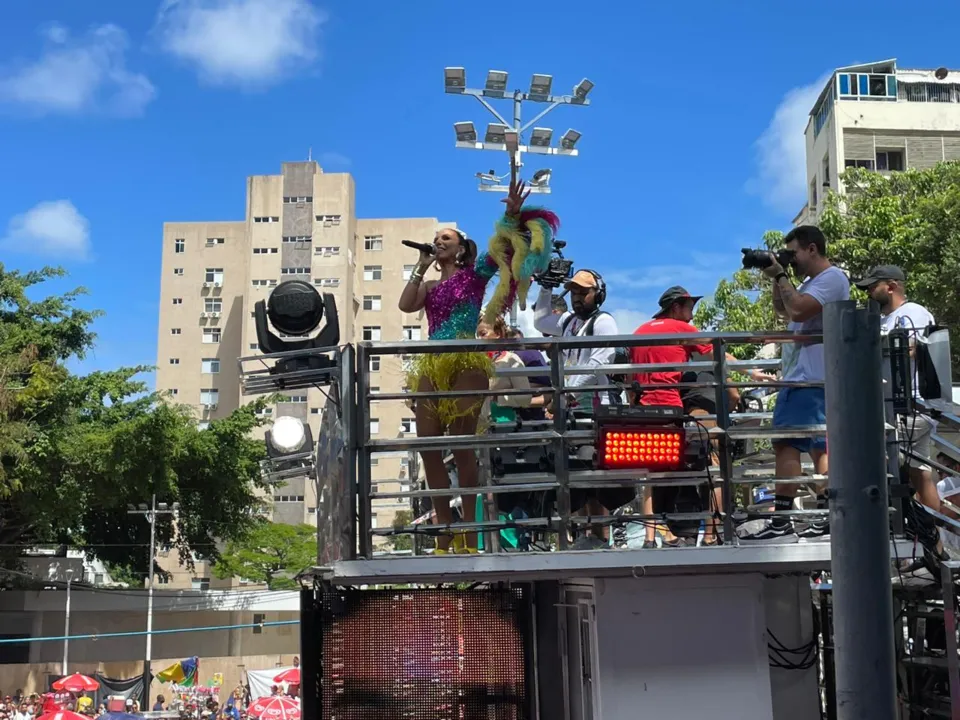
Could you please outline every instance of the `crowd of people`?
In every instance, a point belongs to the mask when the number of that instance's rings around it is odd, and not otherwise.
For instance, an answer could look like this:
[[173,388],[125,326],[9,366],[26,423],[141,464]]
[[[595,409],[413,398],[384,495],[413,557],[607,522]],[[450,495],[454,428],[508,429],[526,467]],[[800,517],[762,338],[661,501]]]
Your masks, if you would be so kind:
[[[492,341],[523,336],[517,328],[508,327],[502,314],[517,292],[539,278],[516,234],[527,241],[551,242],[557,223],[540,223],[534,209],[526,207],[523,184],[513,182],[489,252],[483,254],[462,231],[448,228],[438,231],[431,253],[424,250],[398,302],[402,312],[426,311],[430,340],[478,338]],[[830,262],[826,238],[816,226],[799,226],[785,236],[785,252],[770,255],[763,273],[769,278],[774,310],[799,341],[782,343],[779,373],[749,372],[752,383],[780,381],[772,416],[773,428],[823,426],[826,422],[824,347],[822,340],[809,340],[823,333],[823,306],[850,298],[851,279]],[[408,382],[414,391],[464,391],[448,400],[426,400],[415,403],[419,436],[471,435],[488,422],[551,418],[556,406],[546,361],[539,351],[500,351],[487,354],[465,352],[424,355]],[[638,372],[615,383],[606,367],[615,363],[663,364],[715,358],[711,343],[634,346],[624,360],[613,347],[587,347],[563,350],[564,365],[583,369],[583,373],[565,377],[564,409],[571,417],[592,415],[599,407],[620,402],[683,408],[683,415],[708,428],[715,423],[717,397],[713,389],[685,387],[692,382],[713,382],[713,374],[703,371],[685,375],[677,369]],[[825,436],[774,439],[776,493],[771,518],[737,537],[742,543],[785,543],[829,539],[829,524],[823,516],[802,521],[793,513],[804,472],[802,457],[810,456],[816,508],[827,509],[828,456]],[[601,273],[581,268],[563,285],[572,308],[544,282],[534,305],[534,326],[541,335],[559,337],[614,336],[623,332],[612,315],[602,309],[608,291]],[[855,283],[881,307],[883,333],[909,327],[913,344],[935,321],[929,311],[906,297],[907,279],[901,268],[881,264]],[[654,318],[632,331],[638,335],[677,335],[699,332],[691,322],[699,297],[676,285],[663,292]],[[634,487],[571,490],[571,511],[597,519],[638,500],[645,515],[660,513],[654,491],[638,496]],[[950,509],[943,497],[953,491],[935,478],[931,464],[905,451],[902,458],[919,501],[938,512]],[[935,422],[921,412],[900,417],[899,434],[916,454],[929,459]],[[433,490],[450,488],[450,477],[441,450],[421,451],[427,485]],[[440,531],[436,553],[477,553],[476,532]],[[477,458],[472,448],[453,449],[459,488],[469,490],[478,484]],[[725,542],[720,529],[720,489],[715,488],[706,502],[714,517],[702,530],[696,544],[713,545]],[[575,540],[574,549],[609,548],[609,522],[591,526]],[[643,548],[687,545],[691,541],[660,530],[650,523]],[[433,498],[436,523],[450,528],[453,519],[449,497]],[[501,300],[480,312],[485,289],[499,269]],[[512,374],[509,370],[544,367],[543,376]],[[500,393],[483,401],[469,394],[489,388]],[[739,394],[734,388],[727,392],[727,408],[737,408]],[[424,280],[431,266],[439,272],[439,279]],[[713,465],[717,462],[715,447],[711,447]]]

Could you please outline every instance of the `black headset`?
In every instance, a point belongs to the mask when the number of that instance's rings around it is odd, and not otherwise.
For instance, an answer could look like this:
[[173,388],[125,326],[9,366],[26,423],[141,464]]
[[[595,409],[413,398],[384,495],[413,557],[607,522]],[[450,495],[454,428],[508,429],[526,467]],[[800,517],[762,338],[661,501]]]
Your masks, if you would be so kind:
[[593,276],[597,284],[594,300],[596,307],[599,308],[604,302],[606,298],[606,287],[604,279],[599,273],[591,269],[583,269]]

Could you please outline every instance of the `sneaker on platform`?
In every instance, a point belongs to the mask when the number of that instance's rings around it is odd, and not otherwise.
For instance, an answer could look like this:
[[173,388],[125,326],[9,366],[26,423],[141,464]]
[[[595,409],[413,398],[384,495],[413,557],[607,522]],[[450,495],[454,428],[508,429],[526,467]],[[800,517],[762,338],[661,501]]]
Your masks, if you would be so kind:
[[805,528],[797,531],[797,535],[799,540],[807,542],[828,542],[830,539],[830,531],[829,522],[825,521],[815,521],[807,524]]
[[769,521],[761,528],[755,532],[738,535],[738,539],[743,543],[760,544],[781,544],[796,543],[799,539],[795,531],[792,523],[786,523]]

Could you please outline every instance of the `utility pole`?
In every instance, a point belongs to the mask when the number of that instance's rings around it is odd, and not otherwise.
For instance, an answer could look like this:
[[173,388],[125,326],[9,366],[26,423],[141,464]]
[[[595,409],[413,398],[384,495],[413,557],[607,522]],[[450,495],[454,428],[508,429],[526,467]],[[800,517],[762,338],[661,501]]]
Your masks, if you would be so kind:
[[858,309],[854,300],[827,304],[823,310],[823,331],[826,384],[827,441],[830,452],[830,511],[836,692],[839,720],[895,720],[897,716],[893,609],[890,588],[890,525],[889,518],[879,314],[873,309]]
[[145,515],[150,522],[150,538],[147,583],[148,595],[146,641],[143,677],[143,707],[148,707],[152,677],[151,673],[154,591],[154,569],[156,554],[156,519],[158,514],[164,514],[175,515],[179,509],[179,503],[173,503],[171,507],[164,503],[157,503],[154,492],[149,509],[144,503],[137,508],[128,506],[128,514],[135,515]]
[[[445,93],[474,97],[498,122],[489,124],[481,143],[473,121],[454,122],[457,148],[506,152],[509,158],[509,171],[499,176],[495,170],[475,173],[479,181],[478,190],[486,192],[509,192],[509,184],[504,184],[505,179],[520,175],[523,153],[547,156],[578,156],[576,145],[581,136],[580,132],[571,128],[564,133],[557,146],[552,146],[553,129],[535,125],[555,109],[563,105],[586,107],[591,103],[587,98],[595,83],[585,78],[574,87],[571,95],[552,95],[553,76],[534,73],[528,91],[507,91],[508,75],[506,71],[488,70],[483,90],[466,87],[466,73],[464,67],[447,67],[444,71]],[[552,169],[542,168],[533,173],[527,187],[532,194],[549,194]],[[509,100],[512,104],[512,121],[507,121],[501,113],[491,104],[491,100]],[[524,102],[547,106],[524,124],[522,108]],[[510,322],[513,327],[517,322],[517,303],[511,309]]]
[[66,571],[66,590],[65,613],[64,645],[61,675],[65,677],[68,673],[69,640],[70,632],[71,602],[71,587],[74,571],[69,568]]

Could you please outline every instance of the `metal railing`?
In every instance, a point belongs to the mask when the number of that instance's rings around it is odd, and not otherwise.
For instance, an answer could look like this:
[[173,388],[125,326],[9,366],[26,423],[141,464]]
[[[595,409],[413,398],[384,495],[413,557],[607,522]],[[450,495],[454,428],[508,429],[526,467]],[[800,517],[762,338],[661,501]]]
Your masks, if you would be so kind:
[[[729,383],[728,373],[777,367],[779,360],[727,361],[727,348],[738,345],[821,341],[819,336],[799,336],[786,332],[764,333],[701,333],[686,335],[598,336],[487,341],[469,340],[411,343],[359,343],[357,350],[357,474],[360,509],[358,535],[360,557],[373,557],[374,537],[483,531],[492,541],[497,531],[508,528],[557,533],[557,546],[562,550],[568,547],[568,534],[582,525],[608,525],[639,522],[645,524],[676,520],[707,521],[720,516],[726,542],[735,541],[735,521],[766,516],[748,508],[737,509],[734,502],[736,487],[772,483],[775,479],[770,465],[734,468],[733,446],[735,442],[824,436],[825,425],[774,429],[760,424],[771,418],[771,413],[735,413],[728,405],[728,391],[762,388],[821,387],[823,383],[743,380]],[[699,417],[700,426],[687,427],[687,435],[708,436],[715,444],[719,465],[704,471],[650,472],[643,470],[609,470],[570,468],[573,450],[593,445],[596,433],[590,416],[571,419],[567,406],[567,394],[604,393],[611,387],[599,382],[571,388],[565,379],[572,375],[622,374],[652,371],[711,371],[715,377],[713,382],[682,382],[670,387],[707,389],[713,393],[717,413]],[[550,376],[550,386],[525,390],[491,391],[371,393],[366,370],[370,357],[420,353],[485,352],[492,350],[536,349],[545,352],[550,367],[520,368],[497,372],[502,375]],[[512,424],[491,427],[492,432],[465,436],[371,438],[368,422],[371,401],[403,401],[464,396],[487,398],[514,394],[548,394],[554,398],[552,421],[519,421],[519,431]],[[516,475],[496,481],[485,471],[476,487],[398,491],[373,491],[370,462],[376,452],[475,449],[483,456],[492,448],[541,447],[553,453],[550,470]],[[556,512],[548,516],[515,520],[489,519],[441,525],[374,528],[370,523],[374,501],[456,496],[467,498],[515,492],[556,492]],[[722,505],[717,512],[612,515],[604,518],[574,517],[570,504],[570,490],[667,485],[702,485],[715,479],[721,488]],[[586,348],[710,344],[713,349],[713,360],[676,363],[606,365],[601,368],[570,367],[563,362],[566,353]],[[785,514],[809,519],[824,516],[824,510],[793,510]],[[810,476],[776,479],[780,483],[811,484],[823,479]],[[663,389],[661,384],[646,384],[636,389]],[[716,422],[715,428],[703,428],[702,421]],[[392,481],[380,479],[378,486]]]

